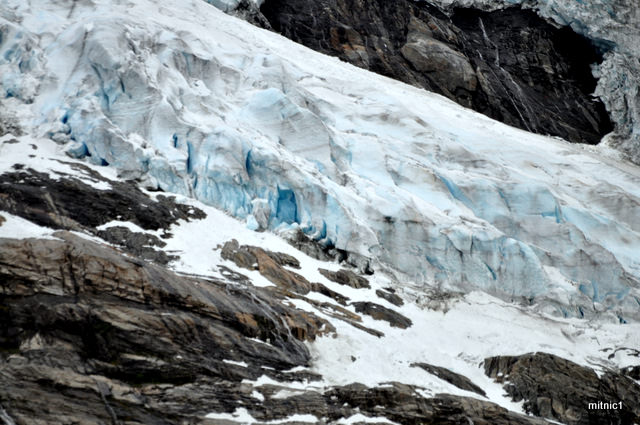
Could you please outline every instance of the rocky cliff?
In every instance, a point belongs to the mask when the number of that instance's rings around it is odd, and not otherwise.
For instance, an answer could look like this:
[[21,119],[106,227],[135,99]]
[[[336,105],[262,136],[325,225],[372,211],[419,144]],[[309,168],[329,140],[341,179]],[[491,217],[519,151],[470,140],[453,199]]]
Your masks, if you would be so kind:
[[501,10],[485,11],[469,8],[454,8],[445,12],[427,3],[407,0],[390,2],[380,1],[367,2],[346,0],[306,1],[265,0],[260,9],[273,29],[295,41],[363,68],[442,94],[464,106],[511,125],[537,133],[559,136],[574,142],[595,144],[612,129],[604,104],[592,96],[597,84],[590,66],[601,62],[604,50],[569,28],[552,25],[531,11],[514,7]]

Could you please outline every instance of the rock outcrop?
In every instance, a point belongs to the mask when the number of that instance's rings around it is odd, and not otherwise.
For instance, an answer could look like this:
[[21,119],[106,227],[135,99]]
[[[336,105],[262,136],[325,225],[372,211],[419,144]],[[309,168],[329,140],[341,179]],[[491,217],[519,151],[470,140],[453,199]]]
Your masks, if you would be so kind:
[[390,326],[405,329],[412,325],[412,321],[399,313],[393,310],[372,302],[355,302],[351,304],[355,307],[356,312],[368,315],[377,320],[382,320],[388,322]]
[[426,363],[419,362],[411,365],[420,368],[461,389],[477,393],[482,396],[486,395],[482,389],[476,385],[468,378],[443,367],[433,365]]
[[556,420],[571,425],[604,424],[630,424],[640,422],[640,386],[635,382],[618,371],[608,371],[599,377],[594,370],[553,355],[544,353],[533,353],[520,356],[504,356],[485,359],[484,365],[486,374],[504,384],[504,388],[514,401],[524,401],[525,410],[534,415]]
[[594,144],[613,129],[603,103],[591,96],[596,87],[596,80],[591,73],[591,65],[602,61],[602,51],[567,27],[561,28],[542,19],[532,11],[513,8],[488,12],[473,9],[453,8],[445,12],[427,3],[405,0],[390,2],[379,0],[368,2],[353,0],[325,0],[313,2],[306,0],[265,0],[260,9],[274,30],[293,40],[320,52],[336,56],[355,65],[444,95],[460,104],[511,125],[537,133],[559,136],[571,141]]
[[160,424],[177,423],[215,411],[233,410],[237,403],[251,400],[242,379],[255,379],[264,374],[278,380],[293,379],[284,371],[308,364],[309,354],[302,340],[312,339],[328,330],[324,321],[308,313],[284,305],[271,293],[258,288],[234,287],[223,282],[179,276],[159,266],[123,255],[116,250],[65,232],[57,232],[55,240],[0,240],[0,374],[3,384],[0,390],[0,404],[18,424],[48,423],[133,423]]
[[[127,246],[114,247],[99,243],[96,237],[131,236],[117,227],[113,232],[85,236],[60,229],[49,239],[0,239],[0,381],[0,419],[6,424],[28,425],[89,424],[214,424],[243,422],[233,412],[247,412],[258,424],[273,421],[287,423],[292,415],[313,415],[320,424],[358,415],[403,423],[478,423],[535,425],[542,422],[506,410],[488,402],[445,394],[427,399],[414,387],[398,383],[370,388],[358,384],[328,388],[324,391],[301,390],[285,397],[280,395],[290,381],[311,382],[322,377],[305,370],[311,359],[304,342],[335,330],[327,321],[282,301],[289,296],[305,299],[299,292],[316,291],[340,298],[340,294],[288,270],[300,266],[293,256],[229,242],[223,249],[224,255],[248,269],[257,270],[275,283],[276,287],[258,288],[249,285],[249,278],[233,272],[227,281],[178,275],[160,264],[139,258]],[[47,208],[25,208],[25,214],[33,214],[49,223],[72,223],[70,214],[80,218],[61,199],[50,204],[60,213],[52,219]],[[306,299],[327,314],[349,322],[362,331],[382,335],[359,324],[360,317],[341,307]],[[75,201],[94,188],[77,185]],[[73,225],[87,233],[84,219],[73,220]],[[343,272],[351,282],[358,282],[357,275]],[[267,384],[256,384],[259,377],[267,376]],[[110,197],[96,198],[96,209],[101,199],[110,203]],[[11,205],[19,206],[13,197]]]
[[328,279],[340,284],[343,285],[349,286],[356,289],[365,288],[370,288],[369,282],[365,277],[359,276],[355,273],[349,270],[343,269],[336,271],[336,272],[324,269],[319,269],[319,272]]
[[0,199],[0,208],[38,224],[56,229],[75,230],[89,230],[96,232],[95,228],[113,221],[129,221],[146,230],[155,230],[168,229],[171,224],[181,219],[200,218],[205,217],[203,212],[190,206],[175,203],[175,198],[159,195],[155,201],[142,192],[134,181],[121,182],[107,179],[89,168],[78,163],[70,163],[86,182],[72,176],[62,176],[56,179],[44,173],[29,169],[23,169],[18,164],[16,171],[0,175],[0,183],[3,189]]

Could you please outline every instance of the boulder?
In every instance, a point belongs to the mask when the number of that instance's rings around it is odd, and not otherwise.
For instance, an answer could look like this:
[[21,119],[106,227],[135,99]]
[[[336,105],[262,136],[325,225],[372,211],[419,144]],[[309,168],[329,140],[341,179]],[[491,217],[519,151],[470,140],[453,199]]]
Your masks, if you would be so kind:
[[443,367],[436,366],[426,363],[418,362],[411,365],[413,367],[418,367],[459,388],[464,390],[473,392],[486,397],[486,393],[481,388],[476,385],[468,378]]
[[378,304],[370,302],[354,302],[350,303],[355,307],[356,312],[366,314],[377,320],[382,320],[388,322],[390,326],[405,329],[412,325],[412,321],[399,313]]

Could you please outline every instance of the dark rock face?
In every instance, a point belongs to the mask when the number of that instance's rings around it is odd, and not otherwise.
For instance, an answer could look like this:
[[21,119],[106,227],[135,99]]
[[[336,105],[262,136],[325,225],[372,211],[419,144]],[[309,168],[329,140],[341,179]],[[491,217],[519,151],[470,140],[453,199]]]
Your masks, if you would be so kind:
[[460,104],[511,125],[537,133],[559,136],[573,142],[598,143],[601,137],[613,129],[602,103],[591,97],[597,81],[591,75],[590,64],[601,61],[601,56],[588,41],[567,28],[556,28],[530,11],[513,8],[491,12],[485,12],[472,9],[454,9],[447,14],[424,2],[375,0],[369,3],[358,0],[266,0],[260,9],[274,30],[303,45],[380,74],[442,94]]
[[154,246],[163,247],[167,244],[155,235],[139,232],[134,232],[126,227],[120,226],[114,226],[106,229],[98,231],[96,235],[104,240],[113,244],[122,246],[125,250],[143,259],[166,265],[178,257],[168,255],[163,251],[155,249]]
[[392,292],[391,293],[392,289],[390,290],[383,290],[380,289],[376,290],[376,295],[381,298],[384,299],[394,305],[399,306],[403,306],[404,302],[401,297],[400,297],[396,294]]
[[533,12],[513,8],[494,12],[480,12],[470,9],[456,9],[451,20],[464,33],[462,50],[475,68],[482,94],[476,98],[474,108],[503,122],[538,133],[556,135],[574,142],[598,143],[601,137],[613,129],[603,104],[591,98],[597,82],[591,73],[590,64],[602,62],[602,57],[588,40],[576,34],[568,27],[556,28],[544,22]]
[[387,321],[390,325],[390,326],[405,329],[412,325],[412,321],[395,311],[375,303],[369,302],[353,302],[352,304],[355,308],[356,312],[366,314],[377,320]]
[[[0,403],[17,424],[118,423],[174,424],[215,411],[227,411],[242,400],[252,400],[240,381],[266,374],[280,380],[292,379],[284,371],[309,362],[309,353],[301,341],[321,335],[324,321],[310,314],[286,306],[270,293],[259,289],[231,287],[222,282],[178,276],[162,267],[122,255],[117,251],[65,232],[55,234],[61,240],[22,240],[0,239],[0,381]],[[246,362],[247,368],[224,361]]]
[[443,380],[452,384],[461,389],[477,393],[478,394],[484,396],[486,395],[484,391],[465,376],[460,375],[445,368],[425,363],[413,363],[411,366],[420,368],[431,374],[436,376]]
[[370,388],[357,384],[336,388],[325,394],[328,398],[344,403],[341,407],[341,415],[350,416],[351,412],[358,411],[370,416],[381,415],[395,422],[405,424],[455,424],[466,425],[470,424],[497,425],[507,424],[514,425],[535,424],[539,425],[547,423],[538,419],[516,414],[494,404],[472,398],[447,395],[440,395],[427,399],[420,397],[415,391],[415,387],[392,382],[390,386]]
[[369,282],[365,277],[359,276],[355,273],[349,270],[343,269],[336,272],[324,269],[319,269],[319,272],[328,279],[337,283],[344,285],[349,286],[356,289],[365,288],[370,288]]
[[66,176],[53,180],[49,175],[31,170],[21,170],[0,175],[0,208],[38,224],[56,229],[75,230],[89,230],[93,233],[96,227],[114,220],[130,221],[147,230],[169,229],[170,225],[180,219],[200,218],[204,217],[203,212],[189,206],[175,203],[173,198],[160,195],[156,202],[140,191],[134,182],[119,182],[106,179],[88,168],[75,163],[72,165],[88,179],[95,183],[104,183],[112,187],[110,189],[100,190],[72,176]]
[[[571,425],[581,425],[630,424],[640,422],[640,386],[619,372],[610,371],[599,377],[592,369],[578,365],[570,361],[545,353],[537,353],[518,356],[493,357],[484,360],[485,374],[505,384],[504,388],[514,401],[524,400],[524,409],[534,415],[556,420]],[[615,403],[618,408],[602,408],[601,403]]]

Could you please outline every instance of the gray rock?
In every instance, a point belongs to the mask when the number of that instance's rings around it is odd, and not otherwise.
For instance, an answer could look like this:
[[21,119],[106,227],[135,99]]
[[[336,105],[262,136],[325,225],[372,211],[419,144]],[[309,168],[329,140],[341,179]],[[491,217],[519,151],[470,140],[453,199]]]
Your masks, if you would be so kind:
[[401,297],[394,293],[388,292],[390,291],[384,290],[380,289],[376,290],[376,295],[381,298],[397,306],[401,306],[405,303],[404,302]]
[[154,246],[163,247],[167,244],[156,236],[148,233],[136,232],[131,231],[129,228],[121,226],[113,226],[97,232],[97,236],[110,243],[121,246],[128,252],[145,260],[152,261],[159,264],[167,264],[178,257],[169,255],[163,251],[153,248]]
[[324,269],[317,270],[324,276],[328,279],[337,283],[344,285],[349,286],[356,289],[365,288],[370,288],[370,285],[367,279],[363,277],[358,275],[350,270],[342,269],[336,272]]
[[406,60],[410,62],[417,71],[432,74],[433,79],[444,94],[452,98],[457,89],[463,89],[472,92],[476,90],[478,83],[475,73],[469,61],[465,56],[448,46],[444,43],[427,37],[417,39],[404,45],[400,50],[401,53]]
[[115,220],[130,221],[146,230],[168,229],[171,224],[181,219],[185,220],[201,218],[205,216],[203,212],[190,206],[176,203],[173,197],[158,196],[156,201],[146,195],[132,182],[111,181],[85,166],[75,163],[69,163],[86,179],[109,184],[111,189],[99,190],[70,175],[55,180],[48,175],[30,169],[1,174],[0,183],[6,196],[0,197],[0,209],[19,216],[38,224],[56,229],[96,232],[95,227],[102,225]]
[[[524,407],[527,412],[535,415],[552,419],[571,425],[631,424],[640,421],[640,387],[632,380],[617,371],[608,371],[601,378],[591,369],[553,355],[544,353],[533,353],[520,356],[507,356],[485,358],[484,365],[486,374],[504,385],[505,389],[515,402],[524,400]],[[622,407],[618,409],[589,408],[589,402],[597,406],[601,403],[618,403],[622,401]]]
[[418,367],[459,388],[464,390],[474,392],[482,396],[486,396],[485,392],[468,378],[442,367],[436,366],[426,363],[419,362],[411,364],[412,367]]
[[356,312],[366,314],[377,320],[387,321],[391,326],[406,329],[412,325],[412,321],[399,313],[378,304],[370,302],[353,302],[351,303],[355,308]]

